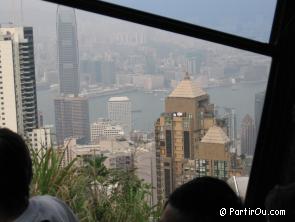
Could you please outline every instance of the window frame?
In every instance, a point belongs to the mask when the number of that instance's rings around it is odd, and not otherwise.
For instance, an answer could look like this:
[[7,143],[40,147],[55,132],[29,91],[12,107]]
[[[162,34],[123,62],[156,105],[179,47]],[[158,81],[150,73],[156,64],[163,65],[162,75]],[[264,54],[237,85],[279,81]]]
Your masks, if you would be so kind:
[[[95,0],[42,0],[49,2],[63,5],[119,19],[172,32],[239,49],[271,57],[271,66],[259,131],[257,139],[255,153],[250,176],[245,203],[247,207],[257,207],[264,208],[264,203],[267,193],[277,184],[281,184],[288,183],[295,180],[288,175],[288,165],[284,162],[289,159],[288,155],[291,151],[290,141],[295,131],[295,98],[291,98],[295,93],[294,87],[295,83],[294,53],[295,49],[295,24],[294,20],[295,0],[277,0],[277,3],[269,42],[265,43],[211,29],[169,18],[130,8],[106,2]],[[256,217],[255,220],[260,221],[264,221],[264,217]]]

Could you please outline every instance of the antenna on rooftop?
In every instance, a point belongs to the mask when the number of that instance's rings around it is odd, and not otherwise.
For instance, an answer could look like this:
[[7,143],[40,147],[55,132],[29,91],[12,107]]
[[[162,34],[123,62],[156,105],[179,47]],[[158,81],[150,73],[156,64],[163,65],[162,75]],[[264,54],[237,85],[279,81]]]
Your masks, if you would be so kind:
[[18,25],[22,26],[23,24],[23,0],[20,0],[20,24]]
[[190,76],[188,72],[186,70],[184,79],[186,80],[190,80]]
[[10,14],[11,18],[10,18],[12,23],[15,23],[16,22],[15,13],[15,9],[16,3],[15,5],[15,0],[12,0],[10,6],[11,6],[10,10],[11,16]]
[[188,66],[186,62],[186,66],[183,66],[182,64],[182,73],[184,73],[183,79],[190,80],[191,79],[188,71]]
[[23,0],[18,0],[20,1],[14,0],[12,0],[11,3],[11,11],[10,9],[11,16],[11,20],[13,24],[21,26],[23,25]]

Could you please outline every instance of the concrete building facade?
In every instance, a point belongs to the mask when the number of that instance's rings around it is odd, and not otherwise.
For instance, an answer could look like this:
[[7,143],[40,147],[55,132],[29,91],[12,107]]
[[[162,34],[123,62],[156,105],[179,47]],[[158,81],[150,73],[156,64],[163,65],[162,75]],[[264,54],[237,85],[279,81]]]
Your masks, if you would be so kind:
[[52,133],[50,128],[36,128],[38,129],[33,129],[33,130],[30,136],[31,140],[31,146],[35,151],[39,151],[43,149],[48,149],[53,148],[52,137]]
[[55,109],[55,122],[57,142],[58,145],[63,145],[65,139],[71,137],[76,137],[81,139],[79,140],[86,144],[90,142],[90,133],[89,114],[88,99],[83,97],[62,97],[54,99]]
[[33,131],[33,129],[38,127],[37,100],[36,91],[35,68],[34,58],[33,29],[30,27],[18,27],[11,25],[6,26],[8,27],[0,26],[0,127],[6,127],[24,136]]
[[96,143],[99,142],[100,139],[109,139],[113,138],[120,137],[124,136],[124,132],[123,128],[119,125],[117,124],[113,124],[111,121],[103,119],[101,119],[91,124],[91,130],[90,128],[91,137],[91,141],[92,143]]

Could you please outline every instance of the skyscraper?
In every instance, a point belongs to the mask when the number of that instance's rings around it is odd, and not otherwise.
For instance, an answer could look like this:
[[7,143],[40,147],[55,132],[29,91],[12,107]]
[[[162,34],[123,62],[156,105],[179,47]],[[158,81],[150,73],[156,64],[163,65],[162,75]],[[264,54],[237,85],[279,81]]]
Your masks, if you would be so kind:
[[237,122],[236,113],[235,109],[227,108],[225,108],[224,120],[226,121],[227,134],[230,140],[231,145],[230,146],[232,149],[236,151],[237,146],[236,142],[237,138]]
[[212,104],[209,104],[209,95],[194,83],[187,74],[183,80],[179,84],[165,100],[165,113],[162,114],[155,124],[156,159],[157,177],[157,192],[158,200],[164,200],[176,188],[187,181],[196,176],[196,166],[190,167],[189,166],[196,158],[197,151],[201,139],[209,128],[214,125],[214,109]]
[[44,148],[47,149],[52,148],[52,144],[53,145],[51,129],[49,128],[40,128],[36,129],[33,129],[31,136],[31,147],[35,150],[39,150],[39,151]]
[[79,138],[79,140],[86,144],[89,143],[90,137],[89,113],[88,102],[87,98],[79,97],[61,97],[54,100],[55,106],[55,122],[56,130],[57,144],[60,145],[64,144],[64,141],[66,138],[73,137]]
[[188,113],[175,112],[173,113],[165,113],[160,116],[155,125],[156,156],[157,180],[157,195],[159,200],[162,200],[168,197],[171,192],[178,186],[186,182],[186,178],[184,178],[183,172],[184,170],[183,165],[190,159],[192,159],[192,151],[193,147],[191,145],[193,132],[193,124],[192,115]]
[[35,70],[34,57],[33,34],[33,29],[30,27],[18,27],[11,25],[5,27],[0,25],[0,127],[6,127],[26,137],[33,129],[38,127],[37,101],[36,92]]
[[255,131],[254,122],[250,115],[247,114],[243,119],[241,125],[241,153],[247,155],[252,156],[254,155],[255,143]]
[[130,134],[132,128],[131,123],[131,102],[129,98],[127,97],[111,97],[108,101],[107,107],[108,113],[108,117],[111,121],[119,124],[123,127],[124,131],[125,134],[128,135]]
[[257,136],[260,124],[261,117],[264,103],[265,95],[265,91],[257,93],[255,95],[255,103],[254,107],[255,115],[255,128],[256,138]]
[[62,6],[58,6],[57,11],[57,35],[58,59],[59,75],[60,93],[63,95],[72,94],[76,96],[79,94],[79,73],[78,75],[79,70],[78,66],[79,62],[78,55],[78,47],[77,32],[76,17],[74,9]]

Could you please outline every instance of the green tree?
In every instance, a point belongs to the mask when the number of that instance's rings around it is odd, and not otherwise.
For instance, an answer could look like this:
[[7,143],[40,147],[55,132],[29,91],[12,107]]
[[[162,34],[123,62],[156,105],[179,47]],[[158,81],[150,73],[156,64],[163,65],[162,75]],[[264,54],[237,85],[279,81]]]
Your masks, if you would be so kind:
[[158,218],[158,207],[149,205],[152,189],[151,185],[147,184],[136,176],[134,170],[127,171],[115,169],[107,169],[104,164],[106,157],[99,155],[85,158],[81,167],[76,159],[70,162],[67,166],[63,166],[64,152],[60,152],[56,149],[43,149],[38,152],[31,150],[33,163],[33,170],[34,174],[31,186],[31,195],[50,195],[55,196],[65,201],[73,210],[82,222],[94,222],[98,221],[103,222],[146,222],[151,221],[151,218]]

